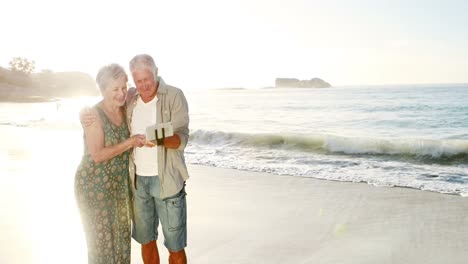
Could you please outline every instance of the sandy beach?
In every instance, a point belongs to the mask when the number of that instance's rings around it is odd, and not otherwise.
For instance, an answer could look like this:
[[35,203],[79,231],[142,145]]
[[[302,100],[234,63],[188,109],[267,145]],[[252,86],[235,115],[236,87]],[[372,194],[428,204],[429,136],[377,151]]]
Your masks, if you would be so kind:
[[[468,241],[468,198],[403,188],[381,188],[362,183],[337,182],[232,170],[190,165],[191,177],[187,186],[189,235],[187,252],[191,263],[462,263],[466,263],[468,256],[466,245]],[[139,253],[139,245],[133,244],[133,263],[142,263]],[[166,260],[167,254],[162,251],[161,258]]]
[[[189,263],[207,264],[212,263],[341,263],[466,263],[468,256],[468,198],[413,189],[377,187],[364,183],[339,182],[292,176],[284,176],[196,165],[188,165],[191,177],[187,183],[188,203],[188,253]],[[0,264],[18,263],[86,263],[86,246],[73,191],[74,172],[81,155],[79,148],[79,131],[67,134],[28,128],[11,128],[3,127],[2,132],[4,139],[0,153],[0,160],[7,165],[1,168],[0,203],[2,210],[0,220]],[[142,263],[139,244],[132,242],[132,263]],[[167,253],[160,238],[158,242],[163,263],[167,263]],[[65,142],[75,142],[71,146]]]
[[[188,249],[189,263],[414,263],[465,263],[468,256],[466,245],[468,241],[468,207],[467,198],[404,188],[381,188],[362,183],[338,182],[233,170],[202,166],[190,165],[191,178],[187,183],[188,201]],[[7,200],[2,200],[2,207],[5,211],[0,220],[2,235],[1,263],[61,263],[65,257],[69,263],[86,263],[85,243],[74,200],[70,177],[56,184],[70,185],[68,189],[57,190],[57,185],[40,196],[30,197],[24,193],[33,193],[34,185],[20,189],[14,179],[4,182],[17,187],[4,194],[17,201],[15,206]],[[132,241],[132,263],[142,263],[139,244]],[[167,252],[163,246],[161,237],[158,242],[163,263],[167,260]]]

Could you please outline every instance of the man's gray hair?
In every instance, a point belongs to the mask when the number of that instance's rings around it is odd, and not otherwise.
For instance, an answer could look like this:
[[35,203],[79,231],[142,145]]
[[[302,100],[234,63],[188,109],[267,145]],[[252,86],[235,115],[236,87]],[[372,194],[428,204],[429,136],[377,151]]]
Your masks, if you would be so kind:
[[101,92],[102,93],[104,92],[111,81],[113,81],[117,80],[121,78],[125,78],[126,81],[128,81],[128,77],[123,67],[117,64],[114,63],[101,67],[96,77],[96,82],[98,85]]
[[130,72],[132,72],[132,73],[137,69],[147,69],[151,71],[156,78],[158,69],[153,59],[150,55],[146,54],[140,54],[138,55],[137,55],[131,59],[129,64]]

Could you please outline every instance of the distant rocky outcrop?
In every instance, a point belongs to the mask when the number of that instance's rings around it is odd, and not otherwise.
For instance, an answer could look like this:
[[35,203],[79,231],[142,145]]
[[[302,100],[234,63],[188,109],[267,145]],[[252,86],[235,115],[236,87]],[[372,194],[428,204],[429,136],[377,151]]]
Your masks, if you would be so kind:
[[93,96],[99,95],[99,91],[93,78],[88,74],[80,72],[54,72],[46,70],[39,73],[27,74],[20,72],[12,71],[0,67],[0,101],[45,101],[60,97]]
[[331,85],[323,80],[319,78],[313,78],[309,80],[301,80],[293,78],[276,78],[275,84],[276,88],[326,88],[331,87]]

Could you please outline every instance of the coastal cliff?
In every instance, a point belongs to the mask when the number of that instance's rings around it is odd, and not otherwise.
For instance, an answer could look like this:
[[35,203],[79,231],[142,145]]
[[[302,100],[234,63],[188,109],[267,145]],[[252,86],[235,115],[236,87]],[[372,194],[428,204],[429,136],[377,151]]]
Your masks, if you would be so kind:
[[80,72],[61,72],[43,71],[39,73],[25,74],[21,72],[16,72],[0,67],[0,101],[30,102],[39,101],[49,101],[57,98],[81,96],[94,96],[99,95],[99,91],[93,78],[88,74]]

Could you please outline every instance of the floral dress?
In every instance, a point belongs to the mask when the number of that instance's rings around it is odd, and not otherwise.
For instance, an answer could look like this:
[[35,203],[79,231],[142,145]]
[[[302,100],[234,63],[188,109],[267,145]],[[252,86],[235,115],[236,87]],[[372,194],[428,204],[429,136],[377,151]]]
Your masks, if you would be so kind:
[[[129,150],[107,161],[98,164],[93,161],[85,143],[83,157],[75,176],[75,193],[87,242],[88,252],[88,263],[99,264],[130,264],[131,233],[131,212],[129,176],[128,166]],[[127,139],[129,134],[125,117],[120,127],[113,124],[107,117],[101,108],[96,106],[103,124],[105,147],[114,145]]]

